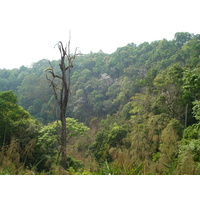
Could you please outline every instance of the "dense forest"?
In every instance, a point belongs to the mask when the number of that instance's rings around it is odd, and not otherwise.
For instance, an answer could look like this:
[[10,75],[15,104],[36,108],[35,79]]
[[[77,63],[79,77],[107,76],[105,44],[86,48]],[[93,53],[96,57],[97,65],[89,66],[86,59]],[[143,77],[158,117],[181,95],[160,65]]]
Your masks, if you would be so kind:
[[[169,41],[165,39],[149,43],[145,42],[139,45],[131,43],[124,47],[120,47],[113,54],[106,54],[102,51],[85,55],[80,55],[76,57],[71,75],[71,92],[66,116],[68,137],[67,138],[67,168],[63,169],[60,164],[60,143],[58,138],[60,129],[59,110],[51,87],[46,78],[46,71],[49,67],[49,62],[44,59],[34,63],[29,67],[22,66],[18,69],[0,69],[0,174],[107,174],[124,175],[173,174],[200,174],[200,34],[195,35],[187,32],[179,32],[175,34],[174,39]],[[59,73],[59,60],[54,60],[50,62],[55,72]]]

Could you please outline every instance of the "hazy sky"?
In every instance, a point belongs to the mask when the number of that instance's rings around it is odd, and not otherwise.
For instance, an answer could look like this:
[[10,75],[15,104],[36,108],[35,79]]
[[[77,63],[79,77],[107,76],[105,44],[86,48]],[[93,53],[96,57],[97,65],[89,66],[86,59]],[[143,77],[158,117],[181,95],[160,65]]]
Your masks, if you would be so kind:
[[164,38],[171,40],[176,32],[188,32],[196,34],[200,34],[199,19],[199,0],[0,0],[0,68],[18,68],[23,65],[28,66],[32,63],[44,58],[53,59],[59,59],[59,51],[54,46],[59,41],[68,42],[69,29],[71,32],[71,38],[72,48],[79,47],[82,53],[96,52],[101,49],[106,53],[112,53],[119,47],[124,46],[132,42],[139,44],[145,41],[150,42],[156,40],[160,40]]

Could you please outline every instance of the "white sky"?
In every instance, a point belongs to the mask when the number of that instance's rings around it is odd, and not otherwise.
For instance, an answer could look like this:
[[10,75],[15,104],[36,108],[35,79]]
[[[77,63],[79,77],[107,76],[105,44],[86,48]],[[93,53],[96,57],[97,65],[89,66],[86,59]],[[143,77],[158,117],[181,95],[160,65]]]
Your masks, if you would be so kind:
[[0,0],[0,68],[8,68],[6,69],[18,68],[23,65],[28,66],[32,63],[44,58],[53,59],[59,59],[59,51],[54,46],[59,41],[68,42],[69,29],[71,32],[71,38],[72,48],[79,47],[82,53],[96,52],[101,49],[106,53],[112,53],[119,47],[124,46],[132,42],[139,44],[145,41],[150,42],[156,40],[160,40],[164,38],[171,40],[176,32],[188,32],[196,34],[200,34],[200,29],[199,22],[200,18],[199,11],[199,0]]

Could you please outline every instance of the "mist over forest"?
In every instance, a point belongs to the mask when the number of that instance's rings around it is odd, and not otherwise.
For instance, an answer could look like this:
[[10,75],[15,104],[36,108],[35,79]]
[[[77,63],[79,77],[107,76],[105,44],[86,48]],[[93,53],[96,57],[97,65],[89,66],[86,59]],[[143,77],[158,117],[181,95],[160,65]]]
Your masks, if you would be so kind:
[[61,60],[55,60],[49,61],[45,59],[33,63],[31,67],[22,66],[17,69],[0,69],[0,174],[64,174],[83,175],[87,174],[112,175],[148,175],[152,174],[167,175],[200,174],[200,35],[186,32],[176,32],[172,41],[164,39],[151,42],[145,42],[138,45],[132,43],[117,49],[113,54],[107,54],[102,51],[83,55],[77,54],[70,73],[70,93],[65,117],[67,126],[66,151],[66,168],[61,165],[61,126],[59,105],[51,84],[47,79],[47,75],[61,76]]

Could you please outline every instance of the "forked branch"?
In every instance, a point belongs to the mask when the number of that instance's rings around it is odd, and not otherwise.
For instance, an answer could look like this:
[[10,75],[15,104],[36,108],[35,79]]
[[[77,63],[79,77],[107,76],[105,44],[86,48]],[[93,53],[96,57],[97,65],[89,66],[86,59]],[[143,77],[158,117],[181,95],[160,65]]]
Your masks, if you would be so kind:
[[53,93],[56,100],[59,106],[60,106],[60,101],[57,94],[57,89],[55,81],[54,83],[54,78],[51,80],[46,73],[46,78],[50,83],[50,87],[51,85],[53,89]]
[[[61,130],[61,137],[60,139],[61,149],[60,151],[62,155],[61,164],[63,168],[66,168],[66,146],[67,138],[66,117],[66,112],[70,93],[71,77],[71,68],[73,68],[73,63],[76,57],[77,53],[77,49],[76,47],[75,52],[72,56],[70,53],[70,38],[65,48],[64,49],[63,44],[60,40],[57,45],[60,52],[61,59],[60,62],[59,66],[60,66],[61,75],[56,74],[53,69],[53,67],[49,61],[49,65],[52,67],[45,70],[49,73],[47,74],[46,75],[46,79],[50,82],[50,86],[52,86],[54,95],[60,109],[60,118],[62,127]],[[58,82],[55,81],[59,79],[60,87],[59,89],[57,86]],[[48,77],[48,74],[51,74],[51,78]],[[68,63],[66,65],[65,61],[66,62]]]

